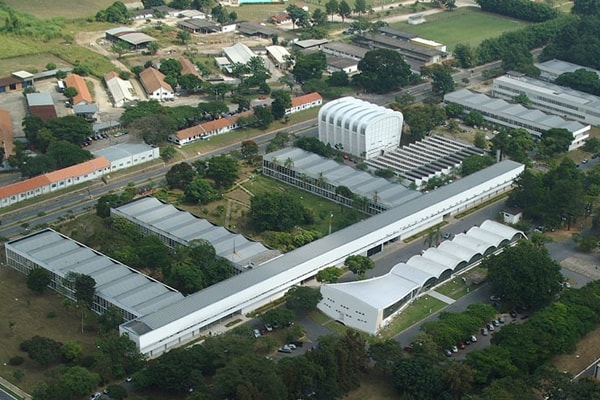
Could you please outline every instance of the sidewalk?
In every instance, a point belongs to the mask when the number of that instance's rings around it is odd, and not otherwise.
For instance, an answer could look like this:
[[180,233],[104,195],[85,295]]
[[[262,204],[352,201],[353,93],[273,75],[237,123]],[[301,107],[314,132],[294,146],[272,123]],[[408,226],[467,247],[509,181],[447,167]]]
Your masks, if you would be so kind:
[[[0,385],[9,390],[19,397],[21,399],[31,400],[32,399],[31,395],[28,394],[2,377],[0,377]],[[2,389],[1,386],[0,389]]]

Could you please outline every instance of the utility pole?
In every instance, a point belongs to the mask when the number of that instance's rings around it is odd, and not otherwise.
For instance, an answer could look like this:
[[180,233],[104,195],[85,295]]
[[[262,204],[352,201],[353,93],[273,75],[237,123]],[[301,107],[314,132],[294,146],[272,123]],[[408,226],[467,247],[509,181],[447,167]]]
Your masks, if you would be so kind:
[[331,235],[332,231],[332,224],[333,214],[331,211],[330,215],[329,224],[329,235]]

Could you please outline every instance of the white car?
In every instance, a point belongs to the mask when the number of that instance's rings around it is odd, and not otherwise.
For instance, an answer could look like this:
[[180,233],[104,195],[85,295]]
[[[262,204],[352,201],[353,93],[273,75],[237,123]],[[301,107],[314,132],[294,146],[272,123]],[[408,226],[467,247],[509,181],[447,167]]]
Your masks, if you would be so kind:
[[254,329],[253,332],[255,338],[257,338],[261,336],[260,331],[258,329]]
[[101,398],[102,394],[103,393],[97,392],[95,393],[94,394],[90,396],[90,400],[96,400],[100,398]]
[[472,343],[477,342],[477,337],[474,335],[473,334],[470,338],[470,340]]

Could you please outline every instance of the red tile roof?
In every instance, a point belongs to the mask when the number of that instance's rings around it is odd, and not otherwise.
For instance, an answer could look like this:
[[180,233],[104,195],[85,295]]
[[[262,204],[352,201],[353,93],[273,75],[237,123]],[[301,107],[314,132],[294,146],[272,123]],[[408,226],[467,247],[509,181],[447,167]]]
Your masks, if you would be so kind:
[[297,97],[291,99],[292,103],[292,107],[297,107],[301,105],[310,103],[314,101],[322,100],[322,99],[321,95],[317,92],[313,92],[301,96],[297,96]]
[[182,66],[181,75],[192,74],[198,77],[200,77],[200,75],[191,61],[187,58],[181,55],[178,59]]
[[107,82],[111,80],[112,79],[119,77],[119,76],[116,72],[112,71],[105,74],[104,77],[105,82]]
[[235,124],[240,117],[248,117],[252,115],[254,111],[245,111],[245,112],[228,117],[218,119],[210,121],[181,130],[177,132],[177,137],[180,141],[191,138],[195,136],[200,135]]
[[110,167],[110,162],[104,157],[98,157],[86,162],[59,170],[51,172],[12,184],[0,187],[0,198],[6,198],[23,193],[55,183],[69,178],[73,178],[83,176],[87,174],[92,173],[100,169]]
[[173,93],[173,88],[169,84],[164,81],[165,75],[156,69],[152,67],[148,67],[140,73],[140,79],[144,87],[149,94],[152,93],[162,87],[163,88]]
[[29,112],[33,115],[40,117],[42,120],[46,121],[53,118],[57,118],[57,113],[54,105],[40,105],[38,106],[29,106]]
[[22,83],[22,80],[14,77],[12,76],[8,77],[6,77],[0,78],[0,86],[8,86],[12,84],[17,84]]
[[[5,158],[13,154],[13,143],[14,139],[13,134],[13,127],[11,118],[10,113],[6,110],[0,109],[0,144],[4,149]],[[4,161],[0,159],[0,162]]]
[[78,104],[82,102],[86,102],[89,104],[93,102],[92,97],[85,82],[84,78],[76,74],[69,74],[64,80],[67,87],[73,87],[77,90],[78,94],[73,98],[73,103],[74,105]]

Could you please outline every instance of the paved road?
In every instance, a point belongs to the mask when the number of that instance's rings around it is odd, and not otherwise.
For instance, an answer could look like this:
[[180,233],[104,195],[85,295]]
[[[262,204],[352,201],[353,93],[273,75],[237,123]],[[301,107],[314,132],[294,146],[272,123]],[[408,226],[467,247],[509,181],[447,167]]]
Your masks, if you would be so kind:
[[16,398],[12,396],[8,393],[4,391],[4,390],[0,388],[0,400],[17,400]]

